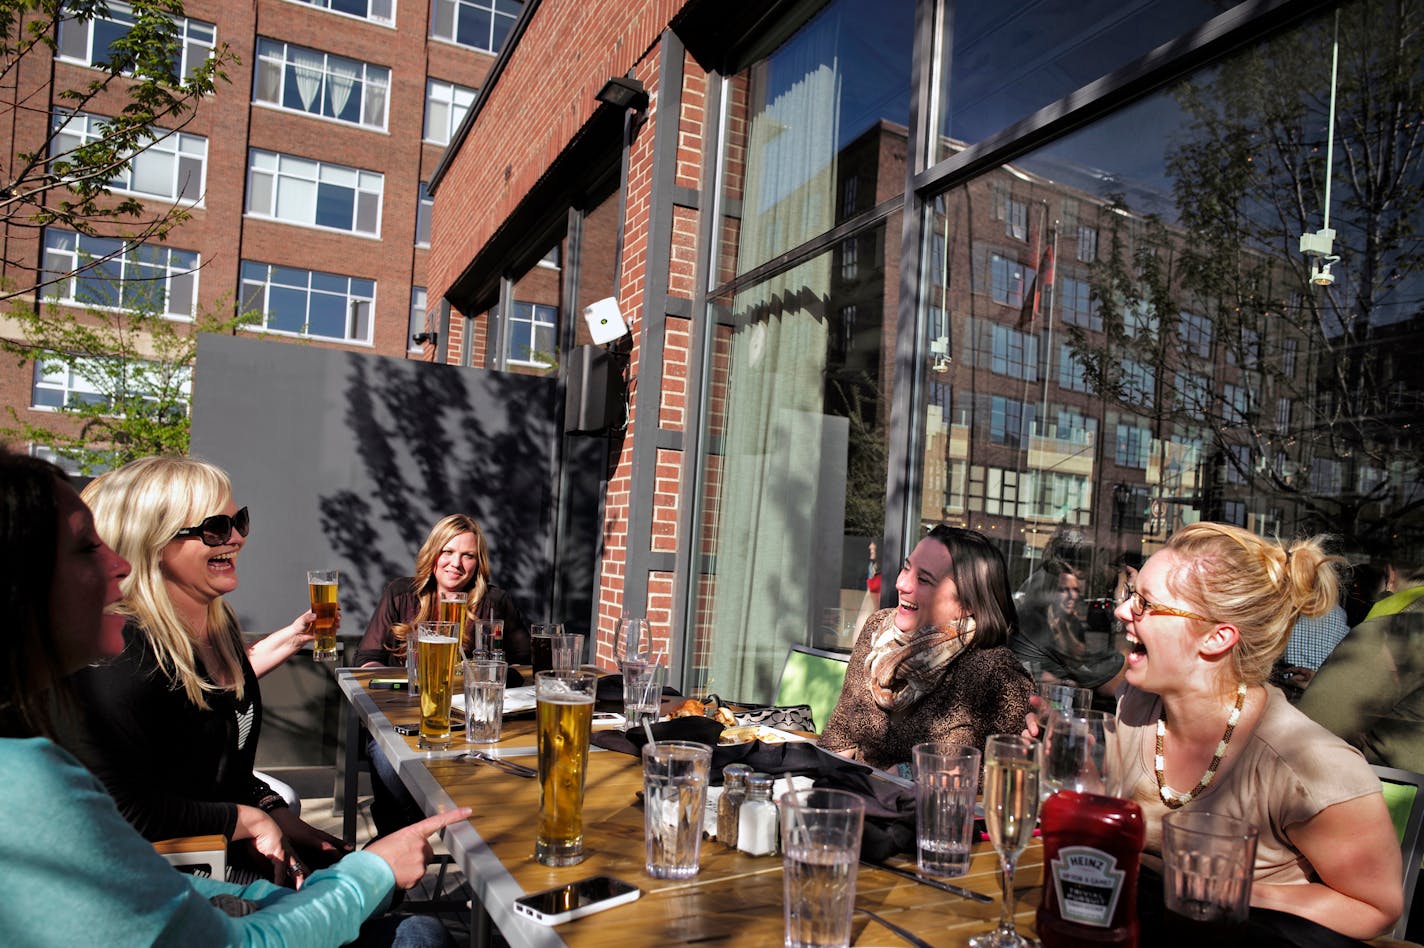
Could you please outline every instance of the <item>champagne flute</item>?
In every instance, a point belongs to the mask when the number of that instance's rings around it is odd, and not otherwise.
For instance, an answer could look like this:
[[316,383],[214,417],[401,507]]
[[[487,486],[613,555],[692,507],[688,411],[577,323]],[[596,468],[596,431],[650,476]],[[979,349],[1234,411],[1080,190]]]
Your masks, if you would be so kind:
[[1037,741],[1016,735],[992,735],[986,742],[984,753],[984,779],[983,802],[985,823],[992,843],[1000,856],[1002,900],[1000,921],[995,929],[969,939],[970,948],[1020,948],[1039,945],[1037,941],[1022,936],[1015,929],[1013,921],[1014,888],[1013,881],[1017,861],[1032,837],[1039,804],[1040,746]]
[[646,664],[650,660],[653,650],[653,643],[648,622],[642,618],[624,615],[619,621],[615,645],[615,660],[621,666],[625,663],[637,662]]

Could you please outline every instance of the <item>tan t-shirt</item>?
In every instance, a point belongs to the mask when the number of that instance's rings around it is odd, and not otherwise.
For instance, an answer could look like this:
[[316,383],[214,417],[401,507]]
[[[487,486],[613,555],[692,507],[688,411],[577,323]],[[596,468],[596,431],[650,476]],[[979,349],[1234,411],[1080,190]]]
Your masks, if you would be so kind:
[[[1257,828],[1259,835],[1254,877],[1257,882],[1287,884],[1314,881],[1315,873],[1307,860],[1291,845],[1286,834],[1293,825],[1306,821],[1330,805],[1381,792],[1379,780],[1359,752],[1299,712],[1277,688],[1267,686],[1268,702],[1253,732],[1233,736],[1231,751],[1210,786],[1187,805],[1192,810],[1220,813],[1242,819]],[[1126,686],[1119,704],[1118,738],[1133,799],[1143,808],[1147,826],[1143,863],[1160,872],[1161,819],[1169,810],[1160,798],[1154,768],[1156,724],[1161,710],[1161,697]]]

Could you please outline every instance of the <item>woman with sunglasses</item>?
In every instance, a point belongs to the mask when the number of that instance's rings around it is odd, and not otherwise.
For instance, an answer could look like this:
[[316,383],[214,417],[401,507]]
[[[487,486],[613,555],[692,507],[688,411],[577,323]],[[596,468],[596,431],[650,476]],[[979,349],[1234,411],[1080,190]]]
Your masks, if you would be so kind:
[[439,943],[427,917],[401,919],[388,916],[362,926],[396,891],[421,879],[432,854],[427,837],[445,825],[468,817],[469,810],[456,810],[430,818],[314,874],[299,893],[260,881],[244,887],[178,873],[122,818],[103,786],[54,740],[55,724],[75,711],[66,676],[85,664],[117,653],[123,646],[121,615],[105,615],[105,605],[116,604],[130,565],[100,540],[89,511],[58,469],[44,461],[0,452],[0,608],[7,620],[0,642],[0,800],[0,865],[6,866],[6,898],[0,901],[0,930],[7,945],[199,945],[332,946],[354,942],[358,945]]
[[281,794],[253,773],[253,766],[262,723],[262,702],[255,669],[245,653],[234,613],[223,598],[239,585],[236,562],[250,528],[249,514],[234,502],[227,474],[209,463],[187,458],[149,457],[103,474],[83,490],[101,537],[133,565],[116,612],[125,616],[123,651],[115,660],[80,671],[73,682],[85,714],[71,737],[72,749],[107,786],[124,814],[148,840],[219,832],[233,841],[233,864],[283,882],[297,883],[311,869],[331,864],[347,849],[342,842],[298,819]]
[[1175,533],[1165,547],[1146,561],[1115,614],[1124,623],[1129,651],[1118,707],[1117,739],[1127,790],[1147,817],[1146,868],[1159,868],[1162,816],[1183,807],[1244,819],[1260,832],[1250,901],[1253,907],[1289,913],[1353,938],[1370,938],[1392,926],[1403,908],[1400,848],[1375,775],[1358,752],[1299,712],[1267,680],[1273,661],[1282,653],[1297,615],[1319,616],[1338,600],[1337,557],[1327,555],[1319,539],[1298,540],[1284,546],[1228,524],[1197,523]]

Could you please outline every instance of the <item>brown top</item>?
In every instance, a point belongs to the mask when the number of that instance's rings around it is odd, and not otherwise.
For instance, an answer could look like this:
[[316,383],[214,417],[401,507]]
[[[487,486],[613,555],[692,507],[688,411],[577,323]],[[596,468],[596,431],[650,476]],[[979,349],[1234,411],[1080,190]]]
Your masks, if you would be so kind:
[[[1260,883],[1302,883],[1315,880],[1312,866],[1291,844],[1287,835],[1292,827],[1311,818],[1330,805],[1381,791],[1379,781],[1360,753],[1294,708],[1277,688],[1267,686],[1267,705],[1250,735],[1237,734],[1213,782],[1188,805],[1189,809],[1225,814],[1248,821],[1259,833],[1254,879]],[[1169,811],[1159,796],[1154,766],[1156,725],[1161,707],[1161,697],[1126,686],[1119,704],[1117,732],[1132,798],[1140,804],[1148,821],[1144,865],[1160,867],[1161,818]]]
[[886,712],[877,705],[870,694],[866,661],[873,639],[893,620],[893,608],[871,614],[862,629],[853,650],[841,696],[823,731],[819,744],[827,749],[840,752],[855,750],[862,761],[885,770],[910,761],[914,744],[930,741],[947,741],[982,748],[989,734],[1018,734],[1023,730],[1033,683],[1009,648],[969,649],[948,662],[943,677],[928,695],[902,711]]

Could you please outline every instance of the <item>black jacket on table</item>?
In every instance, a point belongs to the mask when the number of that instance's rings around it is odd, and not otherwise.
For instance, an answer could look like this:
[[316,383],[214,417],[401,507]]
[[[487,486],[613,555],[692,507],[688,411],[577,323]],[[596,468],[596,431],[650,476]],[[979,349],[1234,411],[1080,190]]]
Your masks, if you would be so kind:
[[[132,619],[124,626],[125,651],[109,662],[85,668],[72,676],[76,721],[65,730],[63,743],[103,782],[127,820],[150,840],[215,833],[231,836],[236,826],[237,804],[256,805],[274,795],[270,787],[252,774],[263,708],[257,679],[245,653],[241,652],[245,699],[240,707],[232,690],[207,692],[208,709],[199,708],[162,671],[147,637]],[[241,736],[239,719],[250,709],[250,728]]]
[[[356,666],[374,663],[387,666],[400,665],[404,661],[394,658],[392,648],[396,644],[387,637],[391,626],[397,623],[412,623],[419,611],[419,599],[413,576],[392,581],[387,585],[377,605],[355,656]],[[486,621],[504,619],[504,650],[509,664],[527,664],[530,659],[530,640],[528,628],[517,605],[511,596],[500,588],[490,585],[475,610],[477,619]]]

